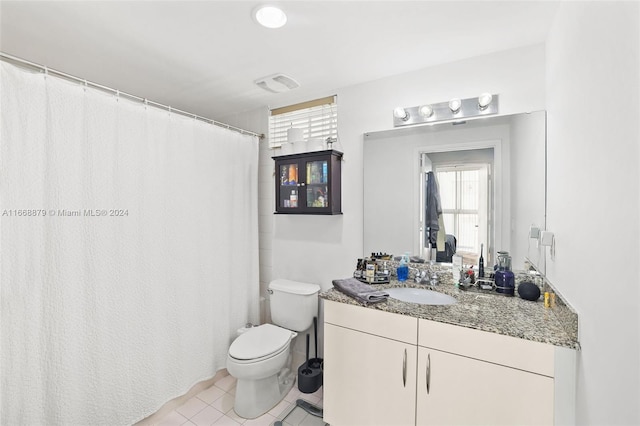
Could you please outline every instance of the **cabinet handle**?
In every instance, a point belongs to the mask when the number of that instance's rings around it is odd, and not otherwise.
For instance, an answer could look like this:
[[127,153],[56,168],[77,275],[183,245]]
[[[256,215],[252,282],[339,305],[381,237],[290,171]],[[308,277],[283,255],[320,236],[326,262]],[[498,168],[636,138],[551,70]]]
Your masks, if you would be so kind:
[[406,347],[404,351],[403,366],[403,370],[402,374],[403,382],[403,386],[406,387],[407,365],[407,352]]
[[430,362],[430,355],[429,353],[427,358],[426,375],[426,384],[427,394],[431,393],[430,392],[430,367],[431,369]]

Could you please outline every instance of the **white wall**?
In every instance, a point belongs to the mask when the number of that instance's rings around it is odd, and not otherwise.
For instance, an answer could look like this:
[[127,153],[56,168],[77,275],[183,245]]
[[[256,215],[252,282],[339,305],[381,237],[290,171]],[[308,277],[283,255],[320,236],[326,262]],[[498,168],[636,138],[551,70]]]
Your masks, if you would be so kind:
[[[270,316],[268,286],[272,279],[280,277],[295,279],[290,275],[273,273],[273,243],[275,235],[275,227],[276,217],[274,213],[275,209],[274,162],[271,157],[278,154],[279,150],[270,150],[268,137],[259,141],[259,198],[258,202],[259,214],[259,255],[260,277],[259,281],[261,300],[260,323],[271,322]],[[269,108],[261,108],[243,113],[222,117],[220,121],[261,134],[268,135],[268,126]],[[312,328],[305,332],[299,333],[299,337],[294,341],[294,353],[293,364],[296,368],[304,361],[306,348],[305,334],[311,334],[311,352],[315,356],[315,349]],[[315,283],[314,279],[307,279],[297,278],[301,281]]]
[[[357,258],[363,254],[363,164],[362,159],[363,133],[393,128],[392,111],[396,105],[412,106],[427,102],[441,102],[456,96],[462,98],[475,96],[484,91],[500,94],[501,110],[504,114],[544,109],[544,45],[538,45],[479,57],[370,82],[337,90],[339,109],[339,148],[344,152],[342,190],[343,216],[306,216],[278,215],[274,216],[273,265],[273,276],[318,283],[324,289],[330,288],[332,279],[347,277],[352,274]],[[262,176],[269,179],[269,185],[273,186],[271,176]]]
[[[640,397],[640,327],[638,279],[633,269],[640,260],[638,225],[640,221],[639,133],[639,66],[638,3],[595,3],[569,2],[562,4],[547,44],[488,55],[337,90],[340,109],[340,138],[345,157],[343,165],[343,217],[273,217],[273,164],[268,151],[261,142],[260,225],[261,281],[263,285],[275,276],[319,283],[323,289],[331,288],[331,279],[350,275],[356,258],[362,254],[362,136],[365,132],[392,129],[391,108],[446,100],[453,96],[470,97],[485,91],[501,94],[501,114],[548,109],[548,228],[556,233],[557,251],[555,260],[547,259],[547,269],[553,283],[579,312],[582,349],[580,353],[577,389],[578,424],[640,424],[638,408]],[[256,111],[239,121],[223,120],[251,129],[266,132],[266,111]],[[623,108],[615,107],[618,98],[627,101]],[[596,108],[589,105],[587,99],[596,99]]]
[[[339,144],[333,147],[344,152],[342,183],[342,197],[343,215],[333,216],[274,215],[274,184],[272,155],[278,155],[278,150],[269,150],[267,140],[260,141],[259,200],[260,240],[260,279],[261,295],[268,300],[267,284],[272,278],[285,278],[319,284],[323,290],[331,288],[333,279],[347,277],[352,274],[357,258],[363,255],[363,133],[370,131],[393,129],[392,110],[396,105],[411,106],[445,101],[453,97],[468,98],[484,92],[500,93],[500,114],[507,114],[544,110],[544,79],[545,49],[543,44],[528,47],[490,54],[341,89],[318,96],[337,94],[339,109]],[[222,122],[268,134],[268,112],[267,108],[219,118]],[[269,319],[268,301],[263,308],[263,319]],[[296,347],[299,357],[302,347],[301,338]]]
[[545,225],[545,197],[546,147],[544,142],[546,138],[546,124],[544,111],[537,114],[518,115],[514,117],[511,127],[510,162],[512,168],[511,173],[511,221],[510,225],[511,245],[514,269],[523,269],[523,261],[526,256],[540,271],[545,272],[544,256],[543,248],[538,246],[535,241],[529,238],[529,229],[533,224],[544,229]]
[[[411,106],[426,102],[438,102],[457,96],[462,98],[475,96],[486,91],[500,94],[501,114],[540,110],[544,109],[544,45],[529,47],[491,54],[337,90],[339,107],[339,131],[340,145],[336,147],[344,152],[342,187],[343,216],[309,216],[273,215],[274,205],[273,161],[270,157],[279,153],[268,149],[266,140],[261,141],[260,190],[260,253],[262,294],[266,295],[266,285],[274,276],[317,283],[324,289],[330,288],[332,279],[351,275],[356,259],[362,255],[362,213],[363,203],[362,152],[363,134],[368,131],[393,129],[391,110],[397,105]],[[268,110],[261,109],[245,113],[219,118],[223,121],[258,132],[267,133]]]
[[546,88],[548,119],[548,229],[556,233],[556,260],[547,258],[547,273],[551,281],[579,312],[581,349],[578,359],[577,405],[577,424],[640,424],[640,349],[639,280],[635,271],[640,257],[639,158],[640,77],[639,2],[565,2],[561,6],[547,41]]
[[[500,94],[500,113],[505,114],[542,110],[545,104],[544,93],[544,44],[506,51],[421,70],[337,90],[339,109],[339,145],[334,147],[344,152],[342,183],[342,197],[343,215],[333,216],[273,215],[273,162],[262,146],[260,161],[267,161],[260,169],[260,255],[262,294],[266,296],[265,287],[269,280],[277,277],[316,283],[324,290],[331,288],[333,279],[351,276],[357,259],[363,254],[363,164],[362,159],[363,133],[370,131],[393,129],[392,110],[396,105],[411,106],[427,102],[440,102],[455,97],[465,98],[488,92]],[[251,120],[264,116],[264,112],[251,112],[249,121],[222,120],[254,130],[267,131],[263,123],[259,128],[252,125]],[[299,354],[302,349],[299,343],[296,347]],[[262,241],[271,236],[272,240]]]

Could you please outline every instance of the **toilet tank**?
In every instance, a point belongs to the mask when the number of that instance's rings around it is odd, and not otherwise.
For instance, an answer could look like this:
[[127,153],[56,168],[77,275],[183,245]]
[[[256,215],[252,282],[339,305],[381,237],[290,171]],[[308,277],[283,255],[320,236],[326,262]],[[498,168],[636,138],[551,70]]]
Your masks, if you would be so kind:
[[277,279],[272,281],[269,285],[271,318],[273,324],[286,328],[293,331],[301,332],[307,329],[312,325],[314,316],[317,316],[318,306],[318,294],[320,290],[319,285],[282,279]]

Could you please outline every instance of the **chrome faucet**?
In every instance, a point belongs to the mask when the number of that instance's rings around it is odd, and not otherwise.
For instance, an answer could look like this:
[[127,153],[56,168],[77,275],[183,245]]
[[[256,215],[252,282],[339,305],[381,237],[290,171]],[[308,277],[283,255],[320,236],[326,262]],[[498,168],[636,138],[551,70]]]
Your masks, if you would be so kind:
[[438,276],[435,271],[430,271],[426,269],[421,269],[409,267],[410,274],[413,270],[414,274],[414,282],[417,284],[423,284],[431,286],[436,286],[438,283]]
[[427,279],[428,272],[429,271],[425,270],[416,269],[415,278],[415,283],[420,284],[427,284],[426,278]]
[[408,267],[409,271],[409,276],[410,278],[412,271],[414,274],[414,279],[417,284],[419,282],[418,279],[420,271],[418,268],[410,267]]
[[433,286],[437,286],[438,284],[438,275],[434,272],[436,271],[432,271],[430,279],[430,285]]

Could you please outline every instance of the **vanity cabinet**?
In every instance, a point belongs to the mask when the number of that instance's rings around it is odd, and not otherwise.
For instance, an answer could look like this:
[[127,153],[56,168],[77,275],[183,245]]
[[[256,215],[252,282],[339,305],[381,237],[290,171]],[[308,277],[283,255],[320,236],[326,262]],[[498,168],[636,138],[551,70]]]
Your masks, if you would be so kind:
[[553,425],[553,378],[548,377],[458,355],[419,346],[418,365],[418,382],[416,421],[417,425],[547,425]]
[[[575,424],[575,350],[479,330],[325,300],[324,305],[325,324],[324,385],[324,420],[334,426],[363,424],[398,425],[451,425],[474,424],[499,425],[536,425]],[[404,350],[407,354],[406,368],[399,366],[404,360]],[[407,380],[400,380],[406,371]]]
[[[554,369],[555,348],[550,345],[477,330],[420,319],[418,338],[419,351],[418,360],[418,376],[416,425],[471,424],[512,425],[554,425]],[[462,409],[451,409],[457,406]]]
[[415,424],[416,361],[417,357],[417,324],[416,319],[388,313],[371,311],[332,302],[325,302],[324,345],[323,420],[333,426],[350,425],[410,426]]
[[342,153],[335,150],[328,150],[271,157],[275,160],[275,214],[307,214],[326,215],[341,214],[341,163]]

